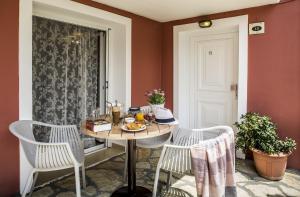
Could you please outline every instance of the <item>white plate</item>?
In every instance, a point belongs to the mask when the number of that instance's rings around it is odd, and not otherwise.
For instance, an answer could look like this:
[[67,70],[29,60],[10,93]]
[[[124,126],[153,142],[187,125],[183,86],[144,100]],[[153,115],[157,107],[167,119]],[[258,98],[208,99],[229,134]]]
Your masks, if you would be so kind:
[[135,130],[131,130],[127,129],[127,127],[128,126],[124,125],[120,128],[123,130],[129,132],[135,132],[142,131],[146,129],[146,125],[144,125],[139,129]]

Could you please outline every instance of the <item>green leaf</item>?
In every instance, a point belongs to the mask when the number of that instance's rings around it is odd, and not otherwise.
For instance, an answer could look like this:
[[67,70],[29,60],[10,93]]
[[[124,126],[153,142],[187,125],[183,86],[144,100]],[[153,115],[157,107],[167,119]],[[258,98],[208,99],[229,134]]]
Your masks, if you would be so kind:
[[281,152],[287,153],[291,152],[296,149],[296,141],[288,138],[284,140],[280,140],[277,134],[276,129],[276,125],[272,122],[270,117],[266,116],[262,116],[257,113],[249,112],[241,116],[241,121],[234,124],[238,130],[236,137],[236,147],[242,149],[245,154],[249,149],[254,148],[258,149],[268,154],[277,154]]

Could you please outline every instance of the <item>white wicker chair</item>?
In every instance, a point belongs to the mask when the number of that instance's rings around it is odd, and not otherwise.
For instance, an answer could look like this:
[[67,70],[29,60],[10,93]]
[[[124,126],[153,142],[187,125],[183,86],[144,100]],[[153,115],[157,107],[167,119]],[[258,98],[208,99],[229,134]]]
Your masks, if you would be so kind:
[[[218,136],[224,130],[231,129],[230,127],[224,126],[217,126],[209,128],[201,129],[195,129],[191,130],[187,129],[180,129],[174,136],[174,142],[171,144],[165,144],[161,153],[161,155],[157,166],[155,178],[154,182],[153,197],[156,197],[160,169],[167,171],[172,173],[173,172],[181,174],[190,173],[192,169],[191,162],[190,150],[191,146],[197,144],[207,142],[203,140],[211,139]],[[167,181],[167,188],[170,186],[171,178],[172,174]]]
[[[142,148],[156,148],[161,147],[165,144],[169,144],[172,137],[172,133],[174,132],[170,132],[166,134],[164,134],[164,135],[148,139],[138,139],[136,142],[136,146]],[[123,179],[126,180],[127,170],[127,150],[126,152],[127,146],[127,142],[126,140],[124,145],[125,147],[126,156],[124,170],[123,174]],[[144,114],[146,114],[152,111],[151,110],[150,106],[143,106],[142,105],[141,110]],[[137,159],[138,161],[138,158]]]
[[[79,168],[82,167],[83,185],[84,189],[86,187],[84,157],[83,145],[76,127],[75,125],[61,126],[54,125],[28,120],[21,120],[10,124],[9,128],[12,134],[16,136],[20,141],[25,153],[27,159],[33,168],[33,170],[28,178],[24,191],[22,191],[22,197],[26,197],[26,193],[29,189],[32,176],[33,180],[30,192],[30,196],[31,196],[36,180],[37,180],[38,172],[59,170],[74,167],[75,172],[76,186],[76,196],[79,197],[81,196],[80,185],[80,177]],[[35,139],[33,132],[33,125],[50,128],[49,142],[40,142]]]

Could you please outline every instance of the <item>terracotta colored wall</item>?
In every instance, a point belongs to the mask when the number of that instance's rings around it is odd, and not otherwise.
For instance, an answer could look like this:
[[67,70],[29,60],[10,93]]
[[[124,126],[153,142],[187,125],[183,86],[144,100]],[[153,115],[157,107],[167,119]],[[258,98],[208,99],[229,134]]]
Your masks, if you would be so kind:
[[[249,101],[248,106],[249,110],[271,115],[278,124],[281,135],[293,137],[300,143],[300,78],[300,1],[296,0],[285,4],[249,9],[213,15],[212,19],[248,14],[250,22],[265,20],[267,33],[263,35],[249,37]],[[197,22],[201,17],[161,24],[152,20],[117,9],[87,0],[75,0],[77,1],[98,8],[132,18],[132,105],[145,105],[144,91],[162,86],[167,92],[167,103],[169,107],[173,105],[172,101],[173,43],[172,25]],[[19,183],[19,170],[18,141],[8,132],[8,124],[18,119],[18,24],[19,0],[2,0],[0,4],[0,26],[6,28],[1,28],[0,37],[0,118],[0,155],[1,161],[0,176],[0,196],[8,196],[18,191]],[[291,167],[300,168],[300,159],[295,156],[300,154],[300,147],[291,158],[289,163]],[[285,20],[290,23],[284,24]]]
[[162,24],[158,22],[112,7],[88,0],[73,0],[87,5],[128,17],[132,19],[132,105],[143,105],[147,104],[144,95],[145,91],[161,87],[161,74],[162,52]]
[[0,166],[0,196],[9,196],[17,191],[19,187],[19,169],[18,142],[14,136],[12,136],[8,130],[8,124],[18,119],[18,20],[19,0],[1,0],[0,7],[0,25],[1,29],[0,34],[0,103],[0,159],[1,157]]
[[[0,26],[6,28],[1,28],[0,37],[0,89],[1,93],[0,100],[0,155],[1,160],[0,169],[0,196],[9,196],[19,191],[19,155],[18,142],[16,138],[9,133],[8,129],[8,125],[12,122],[18,119],[18,34],[19,0],[2,0],[0,4]],[[142,105],[146,104],[146,100],[143,93],[147,90],[161,87],[161,73],[162,51],[162,24],[158,22],[120,10],[96,3],[91,1],[77,0],[79,2],[98,8],[132,18],[132,105]]]
[[[249,36],[248,96],[248,110],[270,115],[277,124],[281,136],[293,137],[298,143],[298,149],[289,159],[288,166],[300,169],[300,74],[300,0],[295,0],[283,4],[260,7],[218,14],[208,16],[208,18],[215,19],[241,15],[248,14],[250,23],[253,22],[265,21],[266,29],[266,33],[262,35]],[[167,98],[167,106],[172,108],[173,104],[172,96],[173,92],[173,26],[181,24],[197,22],[204,17],[197,17],[183,20],[168,22],[164,24],[163,31],[163,52],[162,87],[166,90]]]

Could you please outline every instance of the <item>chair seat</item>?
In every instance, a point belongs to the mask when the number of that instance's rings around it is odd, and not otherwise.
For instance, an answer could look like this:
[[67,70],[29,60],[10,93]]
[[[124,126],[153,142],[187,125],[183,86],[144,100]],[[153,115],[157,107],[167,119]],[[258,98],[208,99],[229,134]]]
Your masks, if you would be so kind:
[[157,148],[162,146],[167,143],[169,143],[171,135],[172,135],[172,133],[169,133],[165,134],[161,136],[156,137],[148,139],[141,139],[137,140],[137,146],[143,148]]
[[[171,171],[176,172],[181,174],[186,173],[186,172],[191,170],[190,151],[189,149],[175,148],[166,148],[165,156],[163,158],[161,164],[161,169],[163,169],[167,171]],[[203,132],[200,130],[194,130],[180,129],[180,132],[178,132],[172,145],[183,147],[188,147],[192,145],[197,144],[201,141],[203,140]]]

